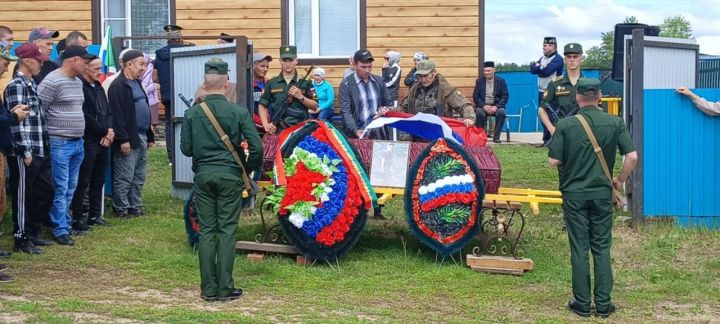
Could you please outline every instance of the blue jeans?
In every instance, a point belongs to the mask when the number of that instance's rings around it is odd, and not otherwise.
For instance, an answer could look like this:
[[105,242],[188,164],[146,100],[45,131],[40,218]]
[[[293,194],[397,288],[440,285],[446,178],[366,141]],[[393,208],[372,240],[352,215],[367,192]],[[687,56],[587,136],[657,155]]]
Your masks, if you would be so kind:
[[320,111],[318,114],[318,119],[320,119],[326,121],[330,121],[331,117],[333,116],[334,112],[333,108],[329,108],[321,110]]
[[64,235],[68,235],[70,231],[71,217],[68,211],[74,193],[78,182],[79,171],[84,155],[84,147],[82,138],[75,139],[52,137],[49,142],[50,146],[51,164],[54,189],[54,195],[52,207],[50,211],[50,219],[53,226],[52,234],[55,238]]

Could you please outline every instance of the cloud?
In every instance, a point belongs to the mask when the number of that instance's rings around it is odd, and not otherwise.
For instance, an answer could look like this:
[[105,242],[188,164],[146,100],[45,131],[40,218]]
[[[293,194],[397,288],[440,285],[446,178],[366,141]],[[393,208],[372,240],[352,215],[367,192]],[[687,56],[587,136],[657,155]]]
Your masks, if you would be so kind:
[[562,0],[546,1],[530,4],[526,1],[486,1],[485,47],[487,59],[499,62],[513,62],[519,64],[535,60],[541,55],[542,41],[543,37],[552,35],[558,38],[559,48],[570,42],[579,42],[586,50],[601,43],[601,33],[613,30],[615,24],[622,22],[626,16],[636,16],[641,23],[652,25],[660,25],[665,18],[682,14],[693,25],[693,34],[701,48],[701,53],[720,55],[720,23],[716,22],[720,14],[720,0],[690,1],[691,0],[663,1],[600,0],[582,4]]

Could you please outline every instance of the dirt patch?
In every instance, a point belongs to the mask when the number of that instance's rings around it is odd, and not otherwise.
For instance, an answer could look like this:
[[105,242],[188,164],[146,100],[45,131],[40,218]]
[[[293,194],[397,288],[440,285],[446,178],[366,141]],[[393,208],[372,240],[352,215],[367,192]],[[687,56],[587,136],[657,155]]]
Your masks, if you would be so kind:
[[60,314],[68,317],[73,318],[75,323],[98,323],[102,322],[109,323],[107,322],[118,323],[142,323],[142,321],[136,321],[128,319],[119,318],[102,315],[98,314],[90,313],[60,313]]
[[6,323],[10,324],[15,323],[24,323],[28,321],[28,315],[23,313],[17,312],[13,312],[9,313],[0,313],[0,322],[2,323]]
[[614,263],[613,266],[621,269],[630,270],[639,270],[643,269],[647,266],[647,262],[642,261],[641,255],[644,249],[643,248],[646,244],[646,238],[640,233],[627,227],[622,226],[613,228],[613,235],[612,258]]
[[680,304],[670,301],[665,301],[657,305],[654,318],[661,321],[684,322],[691,322],[718,323],[720,318],[720,310],[717,305],[699,304]]

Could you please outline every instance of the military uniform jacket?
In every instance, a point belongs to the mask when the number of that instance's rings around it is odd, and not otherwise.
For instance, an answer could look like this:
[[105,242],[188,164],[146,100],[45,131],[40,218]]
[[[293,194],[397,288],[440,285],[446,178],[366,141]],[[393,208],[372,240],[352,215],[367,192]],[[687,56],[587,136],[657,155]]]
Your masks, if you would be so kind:
[[[559,167],[560,189],[564,199],[578,200],[611,199],[612,191],[612,186],[604,172],[591,143],[582,125],[576,117],[559,120],[548,153],[548,157],[562,161]],[[622,155],[635,151],[634,146],[626,126],[622,119],[604,112],[596,106],[588,106],[582,108],[578,111],[588,122],[596,138],[606,160],[609,170],[613,170],[618,147]]]
[[475,111],[472,105],[462,93],[453,86],[449,84],[442,75],[438,74],[435,83],[422,90],[422,84],[417,82],[411,87],[407,96],[403,100],[400,108],[405,112],[415,114],[419,112],[434,114],[443,117],[458,118],[475,120]]
[[[548,114],[555,114],[560,119],[577,114],[577,102],[575,97],[576,93],[576,86],[571,83],[567,74],[552,80],[548,85],[543,95],[543,99],[540,106],[548,110]],[[580,73],[580,78],[584,77],[582,73]]]
[[[225,171],[239,175],[240,169],[229,150],[223,142],[200,105],[195,105],[185,112],[181,131],[180,148],[183,154],[192,158],[192,170],[197,173],[200,169],[211,168],[216,171]],[[245,139],[248,143],[249,156],[245,165],[246,170],[256,170],[262,162],[262,146],[261,141],[248,110],[231,103],[222,95],[210,94],[205,97],[205,101],[217,120],[221,127],[236,147],[241,159],[245,161],[244,150],[239,148],[240,144]]]
[[[283,77],[282,73],[268,80],[263,93],[258,103],[268,108],[271,121],[281,105],[285,103],[288,98],[288,91],[293,85],[301,89],[304,97],[311,100],[317,100],[311,81],[307,80],[301,82],[296,72],[294,77],[288,84]],[[307,109],[300,100],[293,99],[290,105],[282,118],[285,123],[289,126],[297,124],[309,118],[309,114]]]

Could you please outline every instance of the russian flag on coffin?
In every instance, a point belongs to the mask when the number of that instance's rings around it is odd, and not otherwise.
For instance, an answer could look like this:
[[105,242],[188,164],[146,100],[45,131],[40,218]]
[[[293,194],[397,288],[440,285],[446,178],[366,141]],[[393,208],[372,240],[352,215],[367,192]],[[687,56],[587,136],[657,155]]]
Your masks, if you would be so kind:
[[458,143],[467,146],[485,146],[487,140],[487,136],[484,129],[473,126],[465,126],[463,121],[451,118],[439,117],[433,114],[417,113],[416,115],[400,112],[388,112],[383,116],[372,121],[364,130],[363,137],[370,129],[389,126],[421,138],[425,140],[430,141],[440,138],[446,138],[454,140]]

